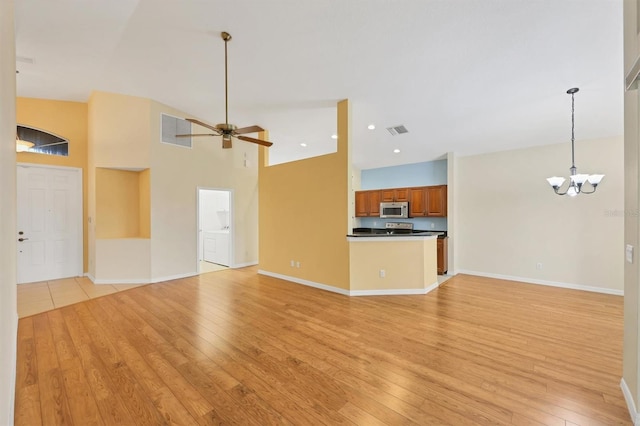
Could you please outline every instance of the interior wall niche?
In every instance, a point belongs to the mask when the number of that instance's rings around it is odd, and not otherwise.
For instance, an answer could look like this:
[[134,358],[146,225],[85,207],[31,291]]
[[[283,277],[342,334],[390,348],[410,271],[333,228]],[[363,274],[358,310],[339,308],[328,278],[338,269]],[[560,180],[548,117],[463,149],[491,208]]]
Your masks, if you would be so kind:
[[135,238],[150,238],[150,169],[132,170],[105,168],[96,168],[96,237],[100,239]]
[[47,132],[43,130],[26,126],[18,125],[16,135],[19,140],[32,143],[34,145],[28,148],[23,145],[19,150],[21,151],[48,155],[67,156],[69,155],[69,141],[57,135]]

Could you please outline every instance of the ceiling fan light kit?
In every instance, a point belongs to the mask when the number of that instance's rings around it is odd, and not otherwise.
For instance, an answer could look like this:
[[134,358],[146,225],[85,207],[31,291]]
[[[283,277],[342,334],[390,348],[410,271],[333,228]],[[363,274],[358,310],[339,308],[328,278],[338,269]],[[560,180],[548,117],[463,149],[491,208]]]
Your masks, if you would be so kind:
[[[571,143],[572,165],[570,169],[569,185],[565,191],[559,191],[566,180],[564,177],[554,176],[546,179],[551,186],[556,194],[561,195],[567,195],[573,198],[580,193],[587,194],[594,193],[604,176],[603,174],[578,174],[575,164],[574,143],[575,145],[574,128],[574,96],[579,90],[579,88],[572,88],[566,91],[570,94],[572,99],[571,118]],[[585,187],[586,183],[592,188]]]
[[228,65],[227,44],[233,37],[227,32],[222,32],[221,37],[225,44],[225,122],[213,126],[195,119],[186,118],[187,121],[209,129],[215,133],[185,134],[176,135],[176,137],[220,136],[222,136],[222,148],[227,149],[232,148],[232,138],[234,137],[240,140],[261,145],[269,148],[273,144],[272,142],[246,136],[244,134],[261,132],[265,130],[262,127],[255,125],[239,128],[235,125],[229,123],[228,116]]

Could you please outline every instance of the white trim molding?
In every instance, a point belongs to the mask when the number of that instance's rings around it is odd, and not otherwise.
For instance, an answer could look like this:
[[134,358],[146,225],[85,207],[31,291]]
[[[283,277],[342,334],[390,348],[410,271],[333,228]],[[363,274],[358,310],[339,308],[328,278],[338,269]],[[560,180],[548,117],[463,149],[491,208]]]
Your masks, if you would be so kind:
[[526,283],[562,288],[592,292],[615,295],[619,296],[623,296],[623,290],[612,289],[608,288],[596,287],[584,285],[542,280],[523,277],[505,275],[499,274],[489,273],[459,269],[455,274],[464,274],[505,280],[516,281]]
[[191,273],[180,274],[169,276],[152,278],[150,279],[95,279],[95,277],[89,274],[85,274],[93,283],[97,285],[108,284],[150,284],[168,281],[185,278],[191,277],[200,275],[196,272],[189,272]]
[[631,419],[634,425],[640,425],[640,414],[636,411],[636,407],[630,390],[625,381],[622,377],[620,384],[621,389],[627,405]]
[[337,287],[311,281],[299,278],[263,270],[258,270],[258,274],[264,275],[295,283],[348,296],[371,296],[394,295],[424,295],[435,289],[439,286],[438,282],[434,283],[423,289],[383,289],[361,290],[348,290]]
[[349,296],[349,291],[338,287],[323,284],[303,279],[285,275],[259,269],[258,274],[264,275],[292,282],[299,284],[324,290]]
[[230,268],[235,269],[241,268],[258,265],[258,261],[250,261],[252,262],[240,263],[236,263],[229,266]]
[[368,296],[391,295],[424,295],[434,290],[439,286],[438,282],[437,282],[423,289],[399,289],[369,290],[353,290],[349,291],[349,296]]

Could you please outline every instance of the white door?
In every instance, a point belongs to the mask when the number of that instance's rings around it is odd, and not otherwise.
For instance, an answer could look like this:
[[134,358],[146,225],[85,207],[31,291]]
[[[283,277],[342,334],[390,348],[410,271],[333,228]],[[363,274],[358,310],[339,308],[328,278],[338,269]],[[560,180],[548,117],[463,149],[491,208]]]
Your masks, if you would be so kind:
[[232,190],[198,188],[197,198],[198,224],[198,260],[202,260],[230,267],[232,259],[231,257],[233,236],[233,228],[232,223],[233,215],[231,211],[232,207]]
[[17,165],[17,220],[18,224],[17,247],[17,283],[24,283],[49,280],[82,275],[82,221],[81,170],[68,168],[52,168],[27,165]]

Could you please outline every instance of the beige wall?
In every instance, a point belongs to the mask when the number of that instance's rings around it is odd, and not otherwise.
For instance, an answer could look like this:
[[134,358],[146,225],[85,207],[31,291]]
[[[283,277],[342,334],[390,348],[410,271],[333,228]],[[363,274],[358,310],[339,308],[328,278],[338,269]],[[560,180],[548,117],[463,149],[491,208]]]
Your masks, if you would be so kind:
[[[193,150],[160,143],[160,113],[186,118],[185,113],[152,101],[151,116],[151,199],[152,277],[170,276],[197,270],[197,187],[232,190],[233,266],[255,264],[258,260],[258,158],[257,145],[235,140],[231,149],[222,149],[221,137],[202,137],[193,139]],[[208,133],[206,129],[194,125],[193,133]],[[206,122],[210,120],[199,118]]]
[[[338,103],[338,148],[337,153],[266,167],[261,148],[259,202],[260,254],[259,265],[261,271],[295,278],[347,290],[349,289],[349,249],[346,236],[351,226],[349,207],[351,191],[351,175],[349,137],[349,104],[346,100]],[[301,263],[299,268],[290,266],[290,260]]]
[[[456,251],[455,262],[457,272],[479,273],[543,283],[548,282],[588,289],[596,289],[621,294],[623,287],[623,264],[624,256],[623,235],[624,209],[623,186],[623,138],[576,142],[576,164],[580,173],[598,172],[606,174],[597,193],[573,198],[556,196],[546,181],[547,176],[568,175],[570,164],[570,143],[559,144],[459,158],[455,170],[455,237]],[[536,263],[542,263],[542,269],[536,269]]]
[[16,118],[15,98],[16,94],[15,53],[13,7],[13,1],[0,1],[0,49],[2,56],[0,63],[0,200],[0,271],[0,424],[5,425],[13,424],[15,375],[16,371],[16,338],[18,322],[17,315],[16,282],[16,155],[15,150]]
[[[231,190],[233,206],[232,229],[233,267],[257,263],[257,226],[258,220],[257,145],[234,140],[233,149],[222,149],[220,137],[193,138],[193,149],[161,143],[161,113],[185,118],[185,113],[153,101],[124,95],[97,92],[92,94],[89,103],[89,171],[89,188],[100,190],[96,185],[96,168],[150,169],[139,174],[140,187],[148,187],[149,191],[140,201],[138,209],[141,215],[150,214],[150,226],[140,220],[139,236],[150,235],[150,242],[145,245],[143,241],[96,241],[94,222],[90,228],[90,266],[98,281],[126,280],[111,270],[125,261],[117,258],[119,244],[124,253],[134,245],[150,263],[149,268],[134,268],[129,264],[126,269],[137,276],[129,277],[138,280],[149,279],[154,281],[196,274],[198,269],[197,256],[197,187]],[[91,189],[89,198],[90,216],[100,221],[100,215],[96,215],[96,195]],[[205,132],[195,126],[194,133]],[[96,253],[105,258],[96,260]],[[96,264],[102,265],[98,271]]]
[[[624,119],[625,197],[625,212],[633,212],[637,214],[626,214],[624,221],[624,243],[634,245],[636,258],[633,264],[624,262],[624,335],[623,358],[623,379],[631,394],[630,396],[636,409],[640,404],[639,398],[640,392],[639,367],[638,308],[640,304],[638,287],[640,279],[638,258],[640,249],[639,218],[637,213],[639,207],[638,186],[639,174],[638,168],[639,162],[639,123],[638,90],[626,91],[624,97]],[[637,0],[624,0],[624,69],[625,75],[631,68],[640,54],[638,42],[637,13]]]

